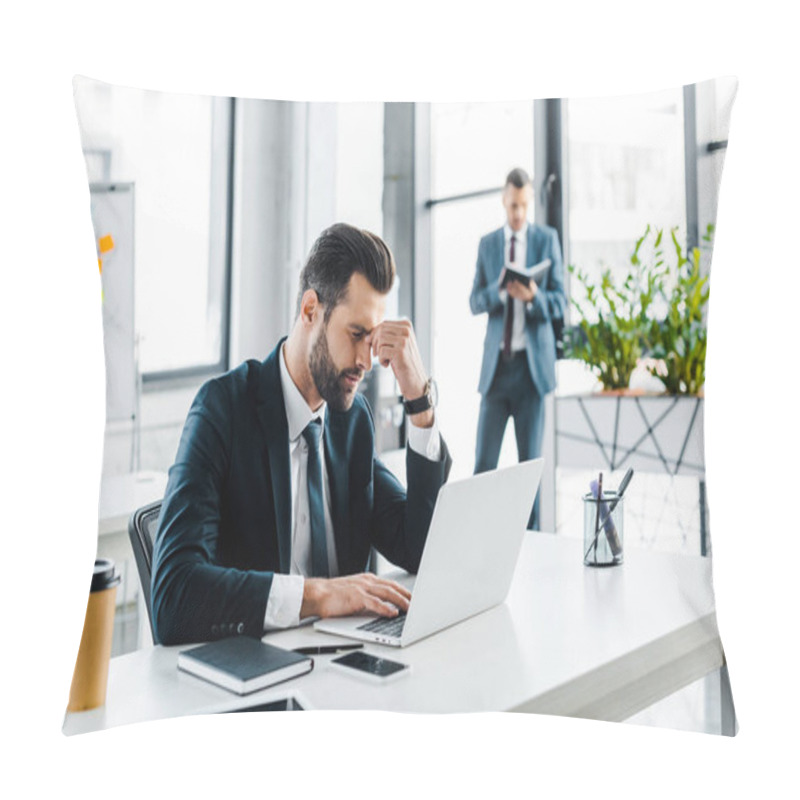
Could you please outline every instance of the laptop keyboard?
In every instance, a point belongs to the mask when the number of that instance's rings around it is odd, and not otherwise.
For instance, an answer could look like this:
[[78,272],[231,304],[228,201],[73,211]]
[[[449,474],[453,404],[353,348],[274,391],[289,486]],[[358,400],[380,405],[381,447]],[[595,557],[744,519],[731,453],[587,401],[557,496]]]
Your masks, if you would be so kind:
[[393,637],[400,638],[406,618],[406,614],[400,614],[396,617],[390,618],[379,617],[367,623],[358,626],[358,629]]

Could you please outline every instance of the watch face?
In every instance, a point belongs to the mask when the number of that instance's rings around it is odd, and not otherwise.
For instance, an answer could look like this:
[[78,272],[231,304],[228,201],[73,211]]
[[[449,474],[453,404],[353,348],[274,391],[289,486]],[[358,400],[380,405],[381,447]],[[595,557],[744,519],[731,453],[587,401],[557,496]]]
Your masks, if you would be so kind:
[[436,406],[438,403],[438,387],[435,380],[431,378],[429,384],[429,395],[431,406]]

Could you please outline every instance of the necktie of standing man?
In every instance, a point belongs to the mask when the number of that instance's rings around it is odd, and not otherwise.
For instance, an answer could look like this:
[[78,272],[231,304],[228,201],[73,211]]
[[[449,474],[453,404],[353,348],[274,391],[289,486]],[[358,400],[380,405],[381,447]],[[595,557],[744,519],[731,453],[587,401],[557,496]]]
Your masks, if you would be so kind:
[[[514,298],[507,294],[505,307],[504,326],[503,353],[505,358],[510,358],[511,354],[511,341],[513,328],[514,308]],[[516,238],[513,234],[510,242],[509,263],[513,265],[515,261],[515,244]]]
[[319,443],[322,431],[320,418],[314,418],[303,431],[303,435],[308,445],[307,477],[311,531],[312,557],[312,575],[316,577],[328,577],[328,562],[323,502],[322,477],[322,469]]

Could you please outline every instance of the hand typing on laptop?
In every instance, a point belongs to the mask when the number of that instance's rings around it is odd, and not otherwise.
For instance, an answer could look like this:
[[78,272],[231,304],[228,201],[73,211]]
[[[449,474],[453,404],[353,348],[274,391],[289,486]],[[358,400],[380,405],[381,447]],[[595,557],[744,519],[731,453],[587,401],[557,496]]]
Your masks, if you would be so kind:
[[[414,600],[401,604],[396,600],[380,594],[380,603],[384,608],[390,602],[398,606],[399,613],[378,612],[381,616],[366,614],[316,620],[314,628],[331,634],[394,646],[404,647],[503,602],[508,592],[543,468],[543,459],[534,459],[512,466],[444,484],[439,492],[422,559],[413,584]],[[405,599],[409,597],[408,592],[395,584]],[[373,610],[379,606],[364,606],[365,610]]]
[[396,582],[378,577],[368,572],[329,579],[316,578],[305,578],[300,619],[311,616],[330,617],[372,613],[387,617],[395,617],[400,611],[408,611],[411,592]]

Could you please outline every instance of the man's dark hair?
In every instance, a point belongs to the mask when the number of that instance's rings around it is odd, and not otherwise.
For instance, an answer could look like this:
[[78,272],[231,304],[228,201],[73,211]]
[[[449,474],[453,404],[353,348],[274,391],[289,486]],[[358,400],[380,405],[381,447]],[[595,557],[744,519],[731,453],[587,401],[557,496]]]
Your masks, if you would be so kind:
[[531,180],[526,171],[520,168],[513,168],[508,174],[506,178],[505,187],[512,185],[516,188],[520,189],[527,185],[531,185]]
[[391,290],[396,272],[393,255],[383,240],[375,234],[344,223],[336,223],[322,232],[313,245],[301,274],[296,313],[299,314],[302,296],[309,289],[314,289],[324,309],[324,318],[326,325],[333,310],[344,299],[351,276],[356,272],[364,276],[372,287],[383,295]]

